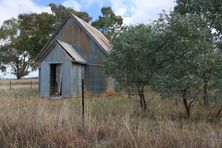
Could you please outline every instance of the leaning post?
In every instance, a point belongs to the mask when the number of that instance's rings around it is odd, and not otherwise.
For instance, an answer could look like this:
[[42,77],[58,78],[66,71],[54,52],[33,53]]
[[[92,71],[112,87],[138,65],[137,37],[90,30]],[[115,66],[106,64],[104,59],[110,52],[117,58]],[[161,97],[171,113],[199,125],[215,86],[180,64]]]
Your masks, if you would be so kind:
[[10,91],[12,88],[12,80],[10,80],[10,85],[9,83],[10,87]]
[[30,85],[31,83],[31,90],[33,86],[32,81],[32,79]]
[[82,122],[84,128],[84,79],[82,79]]

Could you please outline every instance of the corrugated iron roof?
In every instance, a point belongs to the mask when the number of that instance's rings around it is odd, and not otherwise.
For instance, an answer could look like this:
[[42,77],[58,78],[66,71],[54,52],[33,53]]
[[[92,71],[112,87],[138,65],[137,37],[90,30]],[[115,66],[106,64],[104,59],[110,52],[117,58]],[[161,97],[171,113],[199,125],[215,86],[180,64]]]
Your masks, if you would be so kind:
[[78,17],[72,14],[72,16],[76,18],[82,25],[93,37],[108,53],[110,49],[110,44],[107,38],[98,30],[90,25],[89,24]]
[[74,48],[73,46],[62,41],[58,40],[56,40],[61,47],[69,54],[71,58],[73,58],[74,61],[80,63],[86,64],[87,63],[78,53]]

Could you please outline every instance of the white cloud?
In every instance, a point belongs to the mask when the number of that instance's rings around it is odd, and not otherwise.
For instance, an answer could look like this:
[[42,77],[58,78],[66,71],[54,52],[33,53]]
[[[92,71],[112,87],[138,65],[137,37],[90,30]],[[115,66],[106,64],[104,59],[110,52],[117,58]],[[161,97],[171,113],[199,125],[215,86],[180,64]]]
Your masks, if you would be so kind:
[[158,18],[158,15],[163,11],[161,10],[166,10],[166,12],[172,11],[175,4],[174,0],[117,0],[110,0],[110,1],[114,10],[116,14],[123,16],[124,20],[124,24],[130,24],[145,23],[145,24],[149,23],[154,20]]
[[34,12],[36,13],[47,12],[51,13],[50,7],[46,6],[43,6],[35,4],[32,0],[0,0],[0,25],[4,22],[2,21],[9,19],[13,17],[17,17],[19,15],[17,14],[26,13],[30,13]]
[[70,7],[77,11],[80,11],[81,9],[81,5],[77,2],[75,1],[77,0],[64,0],[66,1],[62,2],[62,5],[68,7]]

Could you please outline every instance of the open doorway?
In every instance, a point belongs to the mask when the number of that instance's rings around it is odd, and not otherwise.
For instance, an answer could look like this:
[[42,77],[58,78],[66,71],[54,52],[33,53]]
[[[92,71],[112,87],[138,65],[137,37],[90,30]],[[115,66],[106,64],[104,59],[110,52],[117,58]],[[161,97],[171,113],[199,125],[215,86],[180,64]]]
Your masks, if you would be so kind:
[[50,64],[50,95],[53,96],[61,96],[62,94],[62,77],[61,64]]

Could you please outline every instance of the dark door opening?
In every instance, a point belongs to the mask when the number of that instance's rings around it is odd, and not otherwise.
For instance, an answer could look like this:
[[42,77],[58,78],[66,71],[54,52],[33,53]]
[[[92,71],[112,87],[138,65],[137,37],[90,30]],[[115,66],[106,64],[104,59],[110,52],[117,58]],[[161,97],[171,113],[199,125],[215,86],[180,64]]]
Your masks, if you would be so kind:
[[62,94],[62,75],[61,68],[61,64],[50,64],[50,95],[53,96],[61,96]]

